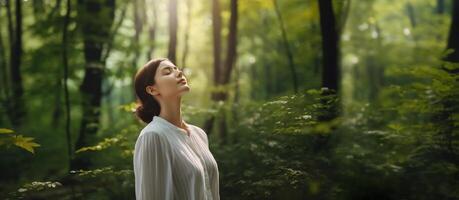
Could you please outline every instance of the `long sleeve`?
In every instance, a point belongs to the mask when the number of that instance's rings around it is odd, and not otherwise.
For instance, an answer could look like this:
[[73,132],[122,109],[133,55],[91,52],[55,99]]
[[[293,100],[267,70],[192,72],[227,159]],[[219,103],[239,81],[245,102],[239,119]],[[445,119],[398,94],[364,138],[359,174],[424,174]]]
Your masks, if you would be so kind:
[[171,200],[174,198],[173,193],[173,183],[171,163],[171,157],[169,149],[169,145],[161,135],[153,132],[146,132],[139,136],[135,144],[134,157],[135,190],[136,200]]

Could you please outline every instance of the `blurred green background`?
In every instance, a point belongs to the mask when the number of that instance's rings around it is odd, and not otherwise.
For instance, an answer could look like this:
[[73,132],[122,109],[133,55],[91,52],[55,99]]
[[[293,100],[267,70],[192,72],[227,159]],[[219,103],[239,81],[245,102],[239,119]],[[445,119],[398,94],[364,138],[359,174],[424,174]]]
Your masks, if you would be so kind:
[[459,199],[459,0],[211,0],[0,0],[0,185],[0,199],[135,199],[132,155],[135,141],[144,124],[133,115],[135,100],[132,83],[136,71],[152,58],[166,57],[183,70],[191,88],[181,101],[185,121],[203,128],[209,136],[210,149],[219,165],[221,199],[398,199]]

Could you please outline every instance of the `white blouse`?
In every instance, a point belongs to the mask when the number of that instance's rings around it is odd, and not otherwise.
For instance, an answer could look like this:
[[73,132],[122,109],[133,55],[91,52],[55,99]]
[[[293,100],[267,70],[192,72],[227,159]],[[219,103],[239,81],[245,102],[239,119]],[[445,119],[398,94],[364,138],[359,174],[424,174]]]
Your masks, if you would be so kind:
[[141,131],[136,141],[134,151],[133,164],[135,179],[135,194],[137,200],[219,200],[219,176],[217,163],[209,149],[207,134],[201,128],[184,122],[189,129],[190,135],[183,129],[176,126],[160,116],[154,116],[152,121],[145,126]]

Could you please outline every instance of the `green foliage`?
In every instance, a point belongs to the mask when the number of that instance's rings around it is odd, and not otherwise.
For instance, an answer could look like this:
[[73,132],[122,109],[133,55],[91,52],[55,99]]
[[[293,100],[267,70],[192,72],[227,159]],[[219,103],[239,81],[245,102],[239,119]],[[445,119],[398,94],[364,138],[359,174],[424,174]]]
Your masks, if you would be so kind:
[[124,139],[126,139],[121,136],[115,136],[117,137],[109,138],[104,138],[104,140],[100,142],[96,145],[95,146],[83,147],[75,151],[75,153],[78,153],[88,151],[99,151],[107,148],[118,143],[120,141]]
[[[452,51],[445,48],[451,17],[448,12],[441,14],[435,12],[438,1],[416,0],[409,1],[381,0],[362,1],[334,0],[333,5],[341,33],[342,81],[341,96],[321,95],[327,91],[309,88],[320,88],[322,59],[320,28],[317,0],[301,0],[277,1],[287,32],[287,41],[292,51],[300,93],[292,95],[292,77],[272,0],[239,0],[237,60],[229,85],[213,86],[212,26],[209,7],[201,2],[193,3],[190,17],[179,11],[177,66],[185,67],[192,91],[182,105],[185,120],[197,125],[211,116],[218,118],[227,117],[229,144],[219,144],[219,133],[214,130],[209,137],[210,148],[218,163],[220,172],[220,192],[222,199],[406,199],[459,199],[459,94],[458,75],[450,72],[458,69],[458,64],[442,63],[437,60]],[[102,8],[96,15],[101,19],[94,21],[91,13],[81,12],[84,7],[74,6],[70,16],[68,39],[69,78],[68,83],[71,112],[71,138],[74,143],[83,117],[80,107],[81,100],[79,85],[84,81],[86,55],[83,49],[85,38],[95,43],[107,42],[113,38],[113,43],[97,47],[112,47],[102,75],[102,106],[94,111],[102,114],[100,124],[92,123],[88,126],[101,130],[93,139],[91,145],[76,150],[77,155],[93,160],[93,166],[87,170],[68,171],[64,122],[62,72],[62,28],[65,6],[57,1],[23,1],[23,53],[21,59],[21,72],[28,111],[23,129],[35,138],[23,136],[10,129],[0,129],[0,146],[18,146],[12,151],[2,151],[0,199],[11,191],[10,199],[28,198],[45,199],[133,199],[132,155],[135,139],[144,124],[138,123],[133,114],[136,104],[132,100],[132,80],[135,70],[147,61],[147,51],[155,56],[168,54],[168,22],[163,14],[154,21],[153,6],[159,10],[167,5],[167,0],[141,6],[142,12],[134,13],[132,4],[137,1],[117,2],[115,12]],[[1,13],[1,58],[10,56],[6,12]],[[226,55],[226,37],[228,33],[229,1],[222,1],[222,55]],[[210,92],[223,92],[229,93],[228,101],[212,102],[209,97]],[[2,58],[2,85],[10,79],[8,67],[11,61]],[[11,127],[8,123],[9,110],[1,107],[0,127]],[[33,141],[38,139],[44,148],[35,156],[15,153],[23,150],[33,153],[39,145]],[[5,102],[12,91],[9,83],[1,91],[1,101]],[[407,9],[408,4],[412,5],[414,17],[417,23],[413,23]],[[23,184],[38,179],[55,179],[56,182],[35,182]],[[133,37],[138,28],[142,30],[137,44]],[[86,34],[88,28],[96,28],[99,34]],[[180,28],[188,22],[185,18],[190,19],[189,30]],[[445,1],[445,10],[449,10],[452,1]],[[115,34],[114,27],[119,21],[121,26]],[[133,16],[147,17],[136,22]],[[152,40],[150,30],[157,30]],[[189,41],[182,35],[189,32]],[[124,19],[120,14],[127,8]],[[102,23],[105,30],[97,29]],[[183,60],[185,51],[188,59]]]
[[[242,133],[236,143],[226,146],[212,145],[222,173],[222,193],[229,199],[252,199],[303,199],[307,198],[326,199],[398,199],[402,196],[406,199],[458,199],[459,182],[455,178],[459,172],[458,130],[459,96],[459,78],[457,74],[448,73],[439,67],[415,66],[392,72],[394,76],[402,76],[416,81],[405,84],[391,85],[383,89],[380,99],[376,102],[349,108],[349,113],[330,122],[320,122],[318,117],[327,113],[323,106],[330,106],[334,104],[323,104],[324,97],[319,90],[310,90],[307,94],[285,96],[263,103],[254,103],[241,108],[250,113],[235,130]],[[336,98],[332,98],[331,102],[337,103]],[[451,65],[445,62],[442,66]]]
[[323,166],[329,166],[327,147],[333,143],[333,138],[323,138],[325,130],[330,130],[331,123],[321,123],[317,121],[317,116],[323,114],[321,103],[324,98],[319,90],[310,90],[301,94],[282,96],[267,102],[251,103],[240,108],[250,114],[236,127],[236,132],[244,132],[244,134],[238,134],[238,142],[225,146],[213,146],[213,151],[222,174],[222,195],[229,199],[282,199],[323,198],[327,196],[331,197],[336,188],[330,186],[330,179],[324,175],[328,170]]
[[63,185],[59,182],[45,181],[46,182],[34,181],[30,183],[27,183],[22,186],[16,191],[9,194],[9,198],[7,198],[7,200],[12,199],[22,199],[26,197],[31,197],[32,194],[35,194],[41,192],[52,190],[58,188],[59,188]]
[[13,130],[4,128],[0,128],[0,146],[5,145],[9,147],[10,145],[14,145],[23,149],[33,154],[35,153],[34,150],[35,147],[39,147],[41,145],[32,141],[35,139],[31,137],[25,137],[22,135],[15,133]]
[[98,169],[90,170],[74,170],[69,173],[73,174],[77,174],[79,177],[86,178],[84,177],[96,178],[100,176],[121,176],[132,175],[133,173],[133,171],[129,169],[130,170],[115,170],[111,165],[110,167],[106,167]]

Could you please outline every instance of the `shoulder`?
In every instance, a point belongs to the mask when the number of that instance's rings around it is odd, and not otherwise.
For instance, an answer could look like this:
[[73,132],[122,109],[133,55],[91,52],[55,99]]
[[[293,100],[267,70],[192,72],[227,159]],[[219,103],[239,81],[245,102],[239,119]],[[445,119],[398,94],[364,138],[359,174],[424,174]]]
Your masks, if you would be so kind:
[[137,139],[137,142],[141,142],[151,144],[156,144],[160,143],[164,144],[166,140],[166,136],[162,130],[156,127],[156,128],[151,124],[149,124],[146,126],[141,130],[139,135]]
[[201,128],[195,125],[190,124],[191,127],[194,128],[202,140],[204,140],[207,144],[208,142],[208,137],[206,132]]
[[139,137],[142,136],[146,138],[152,138],[163,139],[167,137],[168,130],[167,127],[155,120],[153,120],[144,127],[141,131]]

